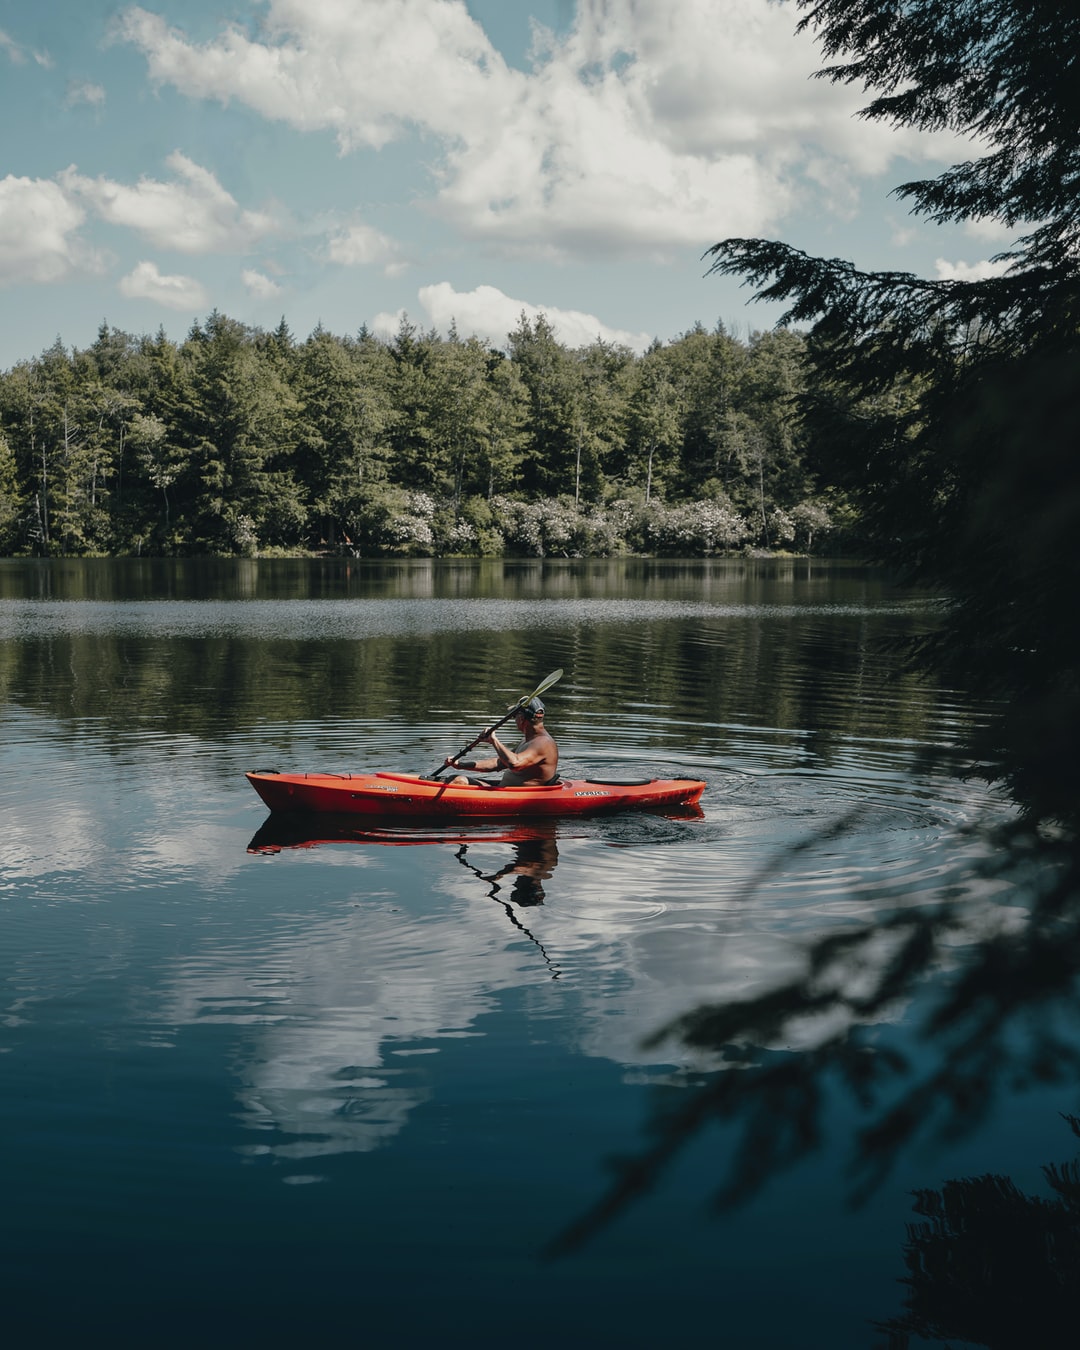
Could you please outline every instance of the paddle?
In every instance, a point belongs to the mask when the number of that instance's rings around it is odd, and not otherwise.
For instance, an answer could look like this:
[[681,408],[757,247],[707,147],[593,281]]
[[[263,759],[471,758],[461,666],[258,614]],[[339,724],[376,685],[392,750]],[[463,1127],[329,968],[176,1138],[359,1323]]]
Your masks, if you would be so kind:
[[554,671],[539,684],[532,694],[524,695],[517,702],[505,715],[453,756],[449,765],[443,764],[428,777],[436,778],[447,769],[456,765],[457,761],[482,742],[489,733],[513,718],[520,707],[528,703],[531,699],[539,696],[557,682],[564,675],[561,668]]

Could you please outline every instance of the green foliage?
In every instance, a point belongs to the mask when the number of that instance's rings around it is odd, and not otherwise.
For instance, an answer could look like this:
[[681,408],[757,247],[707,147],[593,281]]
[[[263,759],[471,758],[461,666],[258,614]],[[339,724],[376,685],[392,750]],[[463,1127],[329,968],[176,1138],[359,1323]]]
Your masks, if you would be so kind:
[[[818,490],[792,400],[805,381],[806,344],[796,334],[755,334],[747,344],[699,325],[668,345],[657,342],[642,356],[600,340],[576,351],[562,346],[545,318],[522,319],[501,353],[453,332],[445,339],[403,320],[392,341],[335,336],[320,327],[298,344],[284,321],[269,334],[214,312],[176,345],[162,333],[136,338],[102,325],[91,348],[70,353],[60,344],[0,375],[0,427],[12,461],[0,483],[0,545],[11,552],[253,555],[337,551],[377,555],[610,556],[628,551],[708,553],[744,545],[790,547],[794,509]],[[817,525],[798,536],[810,548],[823,532]]]
[[423,492],[413,491],[386,483],[373,483],[359,490],[353,497],[353,509],[345,520],[342,535],[347,547],[358,556],[372,555],[425,556],[434,552],[435,535],[434,520],[437,505],[435,499]]
[[19,544],[19,525],[25,509],[25,503],[20,493],[15,455],[6,437],[0,431],[0,553],[10,554],[15,552]]

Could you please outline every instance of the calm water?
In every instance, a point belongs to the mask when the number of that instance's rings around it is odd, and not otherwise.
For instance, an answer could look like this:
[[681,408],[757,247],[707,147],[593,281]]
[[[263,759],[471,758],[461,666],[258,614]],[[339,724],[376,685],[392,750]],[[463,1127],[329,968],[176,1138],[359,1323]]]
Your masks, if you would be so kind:
[[[542,1252],[606,1191],[612,1158],[641,1151],[652,1111],[720,1070],[717,1056],[649,1035],[695,1005],[749,997],[798,971],[807,942],[950,893],[979,926],[1015,911],[1018,899],[980,876],[984,848],[966,827],[1008,807],[960,776],[947,749],[980,715],[961,692],[931,688],[902,671],[895,643],[934,624],[933,603],[866,569],[814,562],[369,563],[0,563],[0,1048],[5,1308],[34,1315],[34,1344],[82,1342],[94,1328],[116,1344],[286,1345],[334,1339],[415,1346],[440,1336],[484,1346],[720,1344],[742,1347],[873,1346],[872,1322],[897,1312],[911,1190],[993,1170],[1035,1188],[1040,1165],[1068,1151],[1058,1112],[1077,1110],[1076,1091],[1050,1086],[1004,1098],[972,1135],[941,1145],[917,1142],[861,1207],[850,1207],[847,1170],[860,1108],[838,1096],[816,1148],[736,1210],[714,1216],[708,1200],[727,1172],[737,1131],[710,1126],[692,1138],[657,1184],[572,1253],[547,1261]],[[546,698],[565,773],[694,775],[708,780],[700,820],[630,815],[514,832],[499,826],[312,839],[276,828],[242,776],[245,768],[430,770],[556,666],[567,673]],[[914,1007],[903,1003],[873,1030],[882,1045],[910,1046]]]

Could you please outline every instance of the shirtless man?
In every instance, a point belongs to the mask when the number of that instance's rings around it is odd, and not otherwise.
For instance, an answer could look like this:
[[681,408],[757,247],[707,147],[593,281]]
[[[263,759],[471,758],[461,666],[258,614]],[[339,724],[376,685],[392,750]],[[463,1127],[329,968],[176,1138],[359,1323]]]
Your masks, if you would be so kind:
[[[495,753],[494,757],[470,762],[456,762],[448,757],[445,761],[446,766],[471,771],[486,772],[503,769],[502,786],[549,783],[557,777],[558,749],[555,741],[544,727],[544,704],[535,697],[516,709],[514,719],[519,732],[523,738],[515,751],[503,744],[492,729],[488,728],[482,739],[491,743]],[[449,786],[473,786],[469,778],[461,774],[450,780]]]

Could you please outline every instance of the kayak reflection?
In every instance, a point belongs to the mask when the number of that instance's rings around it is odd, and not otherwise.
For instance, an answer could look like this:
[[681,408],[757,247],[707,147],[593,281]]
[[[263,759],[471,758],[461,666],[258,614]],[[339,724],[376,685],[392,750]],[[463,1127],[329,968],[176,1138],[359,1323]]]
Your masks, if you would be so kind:
[[[544,883],[551,880],[558,862],[557,825],[554,820],[539,821],[534,824],[485,829],[482,824],[463,829],[444,828],[408,828],[393,825],[359,828],[356,816],[271,814],[248,844],[248,853],[274,854],[286,848],[313,848],[323,844],[344,843],[385,846],[454,845],[454,857],[488,888],[487,895],[502,907],[513,925],[537,947],[556,980],[560,973],[541,942],[518,918],[513,908],[541,906],[545,900]],[[468,852],[471,845],[511,844],[514,856],[494,872],[486,872],[471,861]]]
[[[437,823],[426,826],[411,826],[392,822],[373,824],[370,817],[324,813],[271,813],[246,846],[249,853],[275,853],[287,848],[314,848],[324,844],[349,843],[397,846],[435,845],[452,846],[508,843],[525,846],[538,842],[551,846],[549,851],[534,852],[527,848],[521,860],[526,868],[542,868],[547,864],[540,860],[551,858],[551,867],[557,859],[556,836],[557,823],[554,819],[516,825],[479,822]],[[542,880],[538,872],[523,871],[522,875],[533,875]]]

